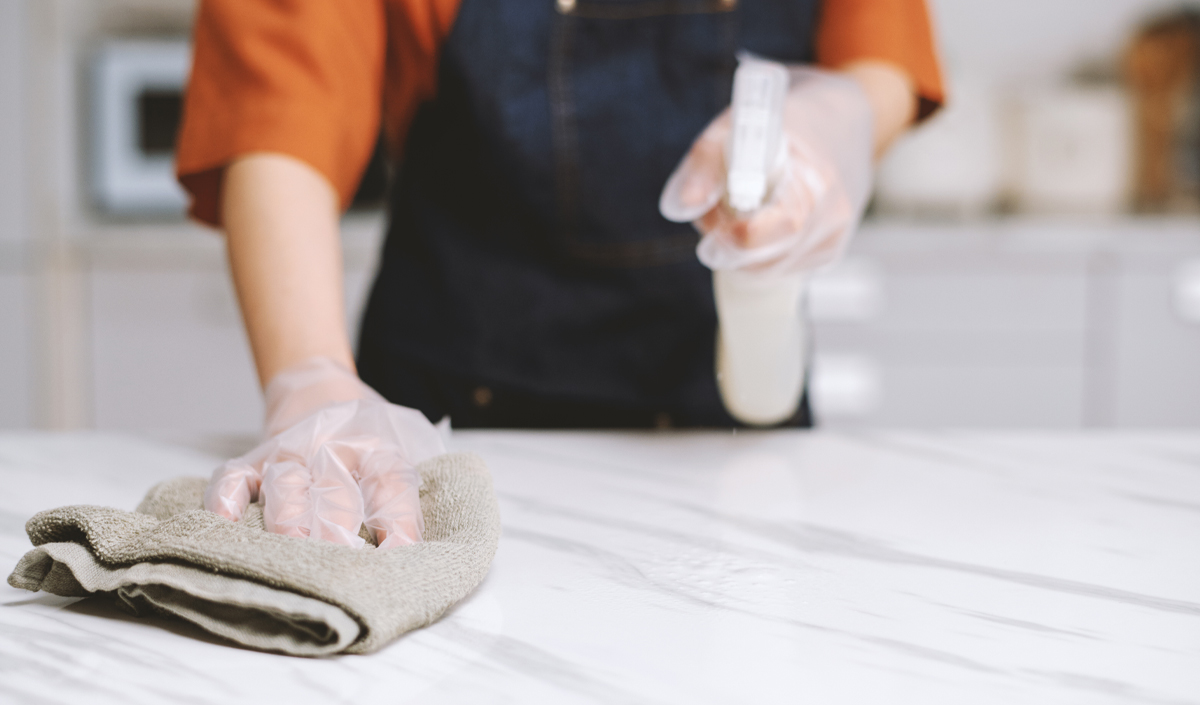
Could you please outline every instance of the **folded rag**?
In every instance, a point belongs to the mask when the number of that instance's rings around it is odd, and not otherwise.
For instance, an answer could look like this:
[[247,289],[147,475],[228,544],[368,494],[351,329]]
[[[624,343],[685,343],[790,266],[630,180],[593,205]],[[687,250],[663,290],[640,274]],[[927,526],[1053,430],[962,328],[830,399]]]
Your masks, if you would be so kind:
[[259,505],[252,505],[239,523],[202,509],[204,478],[179,478],[154,486],[135,512],[92,506],[70,506],[38,513],[26,524],[27,533],[35,547],[22,558],[7,581],[15,587],[67,596],[114,593],[136,613],[167,613],[195,623],[210,632],[251,648],[305,656],[376,651],[406,632],[432,623],[484,580],[500,536],[499,512],[487,467],[477,455],[454,453],[433,458],[419,466],[421,503],[426,529],[423,543],[380,550],[370,544],[360,549],[266,532]]

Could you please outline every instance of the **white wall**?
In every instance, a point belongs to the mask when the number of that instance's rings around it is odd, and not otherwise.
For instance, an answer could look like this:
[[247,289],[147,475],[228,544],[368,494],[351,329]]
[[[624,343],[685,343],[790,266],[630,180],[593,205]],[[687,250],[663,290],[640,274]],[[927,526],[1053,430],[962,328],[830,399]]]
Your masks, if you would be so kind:
[[1106,62],[1114,59],[1128,41],[1134,28],[1148,17],[1162,11],[1185,6],[1200,7],[1196,0],[929,0],[935,15],[947,68],[950,73],[987,76],[1001,86],[1032,82],[1052,81],[1074,70],[1083,62]]
[[979,218],[1003,204],[1034,212],[1121,212],[1128,202],[1135,148],[1132,105],[1119,84],[1081,86],[1070,79],[1082,72],[1119,78],[1123,55],[1138,28],[1160,14],[1187,6],[1200,9],[1200,0],[1011,0],[1003,3],[980,0],[929,0],[938,26],[948,90],[947,107],[897,143],[883,163],[877,177],[876,204],[883,214],[935,213]]

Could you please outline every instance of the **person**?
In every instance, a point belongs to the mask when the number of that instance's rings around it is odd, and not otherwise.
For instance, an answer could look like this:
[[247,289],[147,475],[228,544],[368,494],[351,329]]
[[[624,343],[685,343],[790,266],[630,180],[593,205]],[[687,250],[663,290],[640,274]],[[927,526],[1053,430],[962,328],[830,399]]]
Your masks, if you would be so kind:
[[[714,378],[715,314],[711,272],[696,259],[697,233],[720,231],[736,247],[755,248],[791,228],[821,234],[791,247],[791,256],[839,252],[853,227],[826,227],[820,203],[772,203],[753,216],[731,212],[718,193],[732,79],[740,51],[794,66],[817,65],[816,77],[869,126],[860,138],[817,139],[789,156],[796,170],[813,161],[830,176],[823,199],[850,191],[836,168],[844,152],[882,153],[900,133],[941,105],[943,92],[925,0],[359,0],[353,3],[291,0],[201,0],[194,30],[194,58],[177,151],[178,178],[191,196],[191,216],[225,231],[232,274],[267,406],[266,441],[256,450],[217,469],[205,505],[235,520],[261,491],[268,529],[360,546],[360,523],[381,546],[421,540],[415,464],[442,449],[431,423],[448,416],[456,427],[617,428],[737,426],[720,401]],[[382,130],[394,165],[386,244],[361,325],[356,360],[344,320],[338,224]],[[787,108],[817,130],[838,128],[847,115],[794,89]],[[676,206],[694,225],[666,220],[658,207],[671,172],[682,185]],[[811,426],[807,402],[786,425]]]

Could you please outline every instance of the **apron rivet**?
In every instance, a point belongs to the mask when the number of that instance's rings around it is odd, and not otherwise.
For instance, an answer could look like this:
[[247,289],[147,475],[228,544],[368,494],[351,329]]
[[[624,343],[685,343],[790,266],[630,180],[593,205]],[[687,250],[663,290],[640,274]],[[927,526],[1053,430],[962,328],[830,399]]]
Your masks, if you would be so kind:
[[[569,13],[574,10],[576,4],[576,0],[556,0],[559,11],[563,13]],[[727,1],[729,0],[722,0]]]
[[473,400],[476,406],[480,408],[486,407],[491,403],[493,396],[492,390],[485,386],[480,386],[475,389],[473,393]]

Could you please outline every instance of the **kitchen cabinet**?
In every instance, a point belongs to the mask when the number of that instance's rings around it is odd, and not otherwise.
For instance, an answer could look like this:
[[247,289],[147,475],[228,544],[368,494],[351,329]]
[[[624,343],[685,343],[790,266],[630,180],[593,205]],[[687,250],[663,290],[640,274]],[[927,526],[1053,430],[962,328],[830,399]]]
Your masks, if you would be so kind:
[[33,393],[35,385],[33,378],[33,363],[32,278],[21,271],[0,268],[0,364],[0,428],[26,428],[34,425]]
[[262,406],[249,347],[238,314],[228,276],[216,269],[209,271],[95,271],[90,278],[92,346],[93,420],[98,429],[138,429],[148,432],[186,430],[199,434],[231,434],[253,429],[261,422]]
[[[843,263],[815,280],[809,300],[814,335],[813,400],[820,422],[827,426],[1071,428],[1115,426],[1196,426],[1200,419],[1200,322],[1185,319],[1179,307],[1189,262],[1200,261],[1200,233],[1191,221],[1154,219],[1082,222],[1018,219],[947,224],[868,222]],[[100,231],[89,258],[90,392],[94,425],[102,429],[219,436],[248,435],[257,432],[262,410],[253,367],[223,259],[220,239],[199,233],[166,232],[131,239]],[[354,328],[372,276],[382,219],[377,215],[353,217],[347,224],[346,288],[349,325]]]
[[1143,248],[1128,254],[1110,280],[1114,310],[1108,334],[1111,349],[1113,373],[1106,392],[1110,406],[1105,421],[1117,426],[1200,426],[1200,321],[1189,308],[1188,291],[1199,285],[1197,267],[1200,262],[1200,227],[1191,234],[1192,248],[1177,248],[1159,242],[1157,247]]
[[[224,257],[224,246],[221,238],[191,225],[147,230],[133,237],[114,232],[99,232],[91,250],[88,279],[91,399],[92,422],[97,429],[138,431],[172,437],[185,434],[216,438],[253,435],[260,430],[263,410],[256,373]],[[373,274],[377,234],[383,223],[378,215],[350,217],[344,225],[347,320],[352,332],[357,329],[358,317]]]
[[[823,423],[834,425],[1059,427],[1149,425],[1188,426],[1200,422],[1200,323],[1183,319],[1176,293],[1192,285],[1180,279],[1189,259],[1200,259],[1200,225],[1184,219],[1117,220],[1088,223],[1013,218],[1007,221],[954,224],[868,224],[852,247],[848,260],[816,280],[811,299],[815,346],[813,372],[814,406]],[[874,289],[879,302],[867,316],[839,316],[848,291]],[[829,369],[842,375],[844,360],[856,360],[863,380],[827,379]],[[847,403],[843,389],[874,398],[874,405]],[[855,287],[837,283],[843,277],[874,278]]]

